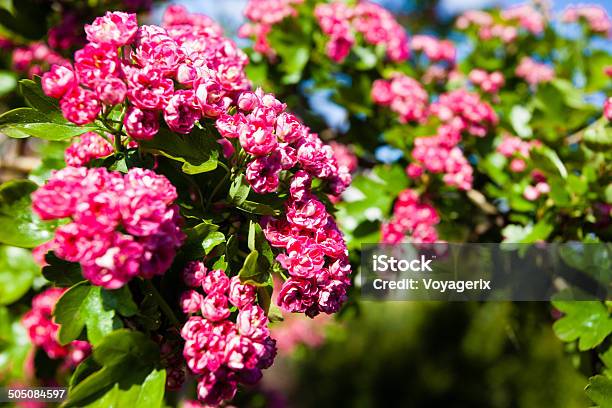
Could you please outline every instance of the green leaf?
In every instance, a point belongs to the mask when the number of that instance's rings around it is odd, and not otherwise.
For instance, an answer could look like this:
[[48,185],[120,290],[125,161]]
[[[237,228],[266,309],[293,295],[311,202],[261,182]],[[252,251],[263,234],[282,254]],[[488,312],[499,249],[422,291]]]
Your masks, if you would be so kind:
[[541,146],[530,150],[530,156],[535,166],[543,170],[552,174],[557,174],[564,179],[567,177],[568,173],[563,163],[555,151],[545,146]]
[[55,321],[60,325],[58,338],[61,344],[67,344],[74,340],[78,339],[85,326],[87,329],[87,338],[94,346],[100,343],[105,336],[113,331],[120,322],[114,319],[115,315],[114,310],[105,307],[102,295],[103,289],[97,286],[92,286],[87,282],[82,282],[74,286],[64,293],[57,303],[54,310]]
[[609,152],[612,150],[612,127],[605,127],[602,123],[598,123],[594,126],[590,127],[585,130],[583,138],[584,144],[590,149],[594,151]]
[[43,267],[42,272],[44,277],[58,287],[70,287],[84,280],[82,273],[80,264],[63,260],[57,257],[54,253],[51,252],[46,254],[45,259],[47,265]]
[[0,96],[4,96],[14,91],[17,86],[17,77],[13,72],[9,71],[0,71]]
[[557,336],[562,340],[568,342],[578,340],[578,348],[581,350],[587,350],[595,347],[601,343],[612,331],[612,320],[607,309],[604,304],[598,301],[565,301],[553,300],[553,306],[566,315],[554,323],[553,328]]
[[269,268],[267,269],[262,268],[258,262],[259,254],[257,250],[252,250],[245,259],[243,266],[240,270],[238,275],[242,283],[257,286],[269,286],[268,279],[270,277]]
[[[115,331],[106,336],[98,346],[94,348],[87,370],[77,371],[78,378],[73,378],[65,407],[80,406],[105,407],[112,406],[121,407],[125,406],[142,408],[163,406],[163,400],[165,380],[165,372],[154,369],[159,360],[159,347],[143,333],[123,329]],[[85,377],[86,372],[91,373]]]
[[207,255],[218,245],[225,242],[225,235],[218,231],[219,226],[209,221],[205,221],[185,231],[187,238],[184,248],[184,252],[189,257],[195,259]]
[[229,202],[233,204],[238,205],[242,204],[247,198],[250,192],[250,186],[247,182],[243,174],[241,174],[233,180],[229,192]]
[[195,174],[212,171],[216,169],[219,156],[220,156],[220,146],[213,135],[212,131],[200,129],[196,127],[189,135],[180,135],[172,132],[168,129],[162,128],[152,140],[144,141],[146,140],[139,141],[139,145],[145,149],[157,152],[169,158],[183,163],[182,170],[188,174]]
[[245,212],[254,214],[265,215],[278,215],[279,211],[274,209],[268,205],[247,200],[245,200],[236,207]]
[[310,48],[304,44],[303,46],[296,46],[284,47],[282,55],[283,59],[281,66],[281,69],[286,73],[281,79],[282,84],[295,84],[299,82],[302,76],[302,73],[308,62],[310,57]]
[[20,92],[29,106],[42,113],[54,123],[65,124],[69,123],[63,116],[59,106],[58,100],[45,95],[40,84],[40,77],[35,77],[36,81],[28,79],[22,79],[19,83]]
[[205,239],[202,242],[202,248],[204,249],[204,253],[207,255],[218,245],[225,242],[225,236],[222,232],[218,231],[214,231],[207,235]]
[[608,350],[599,356],[606,368],[603,372],[610,378],[612,378],[612,348],[611,346]]
[[0,242],[14,246],[29,248],[37,246],[46,242],[52,238],[55,229],[59,224],[59,222],[46,222],[39,219],[31,210],[31,200],[30,195],[39,187],[34,183],[27,180],[14,180],[0,185]]
[[255,222],[251,220],[249,225],[248,246],[250,250],[255,250],[267,260],[267,267],[271,266],[274,262],[274,256],[271,248],[267,240],[259,223]]
[[529,125],[532,115],[530,111],[524,107],[519,105],[516,105],[512,107],[510,114],[510,121],[517,135],[523,138],[527,138],[532,136],[533,132]]
[[134,301],[128,286],[123,286],[122,288],[114,290],[102,290],[101,293],[105,309],[111,309],[115,310],[124,316],[129,317],[133,316],[138,313],[138,307]]
[[20,299],[30,288],[39,271],[39,267],[34,260],[30,251],[21,248],[9,246],[0,246],[0,305],[8,305]]
[[12,380],[18,381],[22,381],[25,376],[26,360],[30,354],[31,346],[27,332],[17,316],[12,316],[7,307],[0,306],[0,373],[2,373],[2,381],[8,383]]
[[589,383],[585,389],[586,393],[592,401],[594,401],[601,408],[612,408],[612,380],[602,375],[597,375],[590,378]]

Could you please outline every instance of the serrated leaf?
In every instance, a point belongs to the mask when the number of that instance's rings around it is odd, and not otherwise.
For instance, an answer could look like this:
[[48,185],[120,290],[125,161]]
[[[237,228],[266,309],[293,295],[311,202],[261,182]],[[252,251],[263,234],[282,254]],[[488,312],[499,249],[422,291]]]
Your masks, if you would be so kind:
[[45,259],[47,265],[43,267],[42,272],[44,277],[58,287],[70,287],[85,280],[82,275],[80,264],[59,259],[54,253],[50,252],[46,254]]
[[30,195],[39,187],[34,183],[27,180],[14,180],[0,185],[0,242],[10,245],[19,247],[30,248],[37,246],[46,242],[52,238],[55,229],[59,224],[59,222],[46,222],[39,219],[31,210],[31,200]]
[[[88,365],[88,370],[78,372],[79,377],[72,381],[65,407],[82,406],[102,407],[111,406],[126,406],[142,408],[149,407],[162,407],[163,401],[165,378],[165,372],[154,369],[159,359],[159,347],[143,333],[126,330],[118,330],[109,334],[94,350]],[[97,367],[96,371],[90,372]]]
[[598,376],[591,377],[588,384],[585,389],[586,393],[592,401],[594,401],[601,408],[612,408],[612,380],[606,377],[601,375],[596,375]]
[[604,304],[598,301],[565,301],[553,300],[553,306],[565,314],[562,318],[558,320],[554,323],[553,328],[557,336],[562,340],[568,342],[578,340],[578,348],[581,350],[587,350],[595,347],[601,343],[608,335],[612,333],[612,320],[607,309]]
[[61,344],[67,344],[74,340],[78,339],[85,327],[87,328],[87,338],[94,346],[100,343],[104,337],[118,327],[119,322],[114,318],[115,314],[114,310],[105,307],[101,292],[103,289],[96,286],[92,286],[87,282],[82,282],[74,286],[64,293],[57,303],[54,310],[55,321],[60,325],[58,339]]
[[128,286],[123,286],[122,288],[114,290],[102,290],[101,292],[103,303],[106,309],[116,310],[120,314],[127,317],[134,316],[138,311],[138,307],[134,301]]
[[40,84],[40,77],[35,77],[35,80],[23,79],[19,81],[19,86],[20,92],[26,101],[28,105],[46,116],[52,122],[62,124],[67,124],[69,123],[63,116],[59,106],[58,100],[45,95]]

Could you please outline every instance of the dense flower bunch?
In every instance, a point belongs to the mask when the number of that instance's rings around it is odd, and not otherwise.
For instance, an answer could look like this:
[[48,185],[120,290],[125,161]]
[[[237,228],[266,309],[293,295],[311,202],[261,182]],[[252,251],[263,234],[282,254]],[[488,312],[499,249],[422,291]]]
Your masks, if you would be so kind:
[[[410,189],[406,189],[399,194],[393,209],[393,216],[389,222],[383,223],[381,231],[381,242],[387,244],[396,244],[404,242],[429,243],[433,243],[438,241],[438,236],[435,227],[440,221],[439,215],[433,206],[422,201],[416,191]],[[409,236],[408,242],[407,235]]]
[[413,35],[410,41],[410,46],[412,50],[423,53],[432,63],[437,62],[445,62],[451,65],[455,65],[456,55],[456,50],[454,44],[448,40],[441,40],[433,36],[427,35]]
[[[458,89],[440,95],[439,99],[430,105],[430,113],[436,116],[443,123],[442,127],[449,130],[447,132],[457,134],[466,133],[473,136],[480,137],[486,136],[488,129],[498,123],[498,118],[492,107],[487,103],[481,100],[477,94],[469,92],[463,89]],[[448,136],[453,139],[453,135]]]
[[[229,278],[222,269],[207,270],[203,263],[195,261],[188,264],[183,273],[185,284],[193,288],[183,294],[181,300],[183,311],[191,315],[180,333],[185,341],[183,354],[189,368],[198,378],[198,397],[203,403],[215,406],[234,397],[238,383],[253,384],[262,377],[261,370],[271,366],[276,354],[276,343],[270,336],[266,314],[261,307],[256,304],[256,291],[253,286],[242,284],[237,276]],[[231,308],[238,311],[232,314]]]
[[223,115],[215,122],[220,134],[227,139],[237,138],[243,149],[253,158],[247,165],[246,174],[247,179],[255,191],[259,193],[277,192],[282,171],[291,169],[297,166],[305,170],[309,175],[327,181],[332,194],[338,195],[350,184],[350,175],[348,169],[337,164],[331,147],[323,144],[319,137],[302,124],[295,115],[285,112],[286,105],[277,100],[273,95],[264,93],[260,88],[254,92],[247,91],[240,94],[237,103],[238,111],[233,115]]
[[512,159],[510,163],[509,167],[512,172],[522,172],[528,167],[525,160],[529,159],[529,153],[532,148],[542,144],[537,140],[531,141],[526,141],[518,137],[505,135],[500,143],[497,147],[497,152],[508,158]]
[[114,149],[111,143],[104,137],[92,132],[86,132],[75,140],[65,151],[64,158],[67,165],[77,167],[83,166],[90,162],[92,159],[105,157],[113,153]]
[[244,11],[244,15],[250,22],[241,26],[238,33],[240,37],[246,38],[251,37],[255,38],[254,50],[266,55],[273,56],[274,52],[268,43],[267,36],[273,25],[278,24],[286,18],[292,16],[297,16],[297,11],[294,6],[301,4],[305,0],[249,0]]
[[59,288],[49,288],[35,296],[32,301],[32,308],[22,316],[22,324],[26,329],[29,337],[32,344],[43,349],[50,359],[65,359],[64,364],[68,367],[75,367],[91,353],[91,345],[85,341],[76,340],[67,345],[63,346],[59,344],[58,337],[59,326],[52,319],[52,312],[58,300],[66,290]]
[[410,45],[406,32],[390,12],[377,4],[362,0],[354,6],[350,6],[342,2],[334,1],[328,4],[321,4],[317,5],[314,12],[323,33],[330,37],[327,43],[327,55],[336,62],[342,62],[349,54],[356,40],[355,33],[361,34],[366,44],[384,46],[387,56],[391,61],[398,62],[407,60],[410,55]]
[[541,34],[544,30],[546,23],[545,17],[537,10],[532,6],[528,4],[520,4],[501,11],[501,18],[507,21],[517,21],[519,26],[524,29],[535,35]]
[[188,134],[201,117],[216,118],[227,110],[235,93],[248,88],[249,84],[244,73],[247,58],[232,42],[224,37],[218,25],[209,19],[188,14],[182,7],[175,6],[168,9],[164,18],[165,28],[154,26],[138,26],[135,15],[118,12],[108,13],[85,28],[89,43],[75,53],[74,69],[64,66],[54,66],[51,71],[43,76],[42,85],[47,95],[60,99],[60,105],[65,117],[76,124],[92,123],[104,109],[105,113],[120,103],[128,107],[122,123],[128,135],[135,139],[150,139],[160,130],[159,116],[161,112],[167,126],[176,133]]
[[499,39],[504,43],[508,44],[513,42],[519,36],[519,29],[523,29],[533,35],[541,35],[547,23],[545,15],[539,10],[528,4],[520,4],[501,11],[500,19],[496,19],[488,12],[477,10],[468,10],[457,19],[456,26],[461,30],[466,30],[473,27],[477,32],[481,40]]
[[505,84],[505,79],[503,75],[500,71],[496,71],[489,73],[487,71],[480,69],[473,69],[469,74],[469,79],[472,83],[480,88],[484,92],[492,94],[496,94]]
[[58,228],[51,246],[58,257],[71,262],[80,262],[83,276],[94,284],[110,289],[120,288],[136,276],[149,279],[166,271],[172,262],[177,248],[183,243],[184,236],[179,227],[181,220],[177,206],[172,203],[177,197],[176,190],[165,177],[148,170],[134,168],[124,175],[118,172],[110,172],[103,168],[68,167],[54,173],[48,182],[32,195],[34,211],[44,220],[71,218],[71,222]]
[[276,257],[283,268],[287,270],[290,276],[283,284],[278,296],[277,303],[284,311],[305,313],[311,318],[322,312],[329,314],[337,312],[346,298],[346,292],[350,284],[351,265],[348,261],[348,254],[344,240],[333,218],[327,211],[325,205],[311,193],[311,176],[305,171],[299,170],[291,183],[291,197],[286,204],[286,218],[265,218],[262,223],[266,237],[272,246],[285,250]]
[[61,65],[65,65],[69,62],[56,52],[43,43],[36,42],[25,46],[14,48],[12,56],[12,68],[16,71],[29,77],[33,77],[36,75],[41,75],[49,69],[53,64]]
[[606,37],[609,36],[612,30],[612,20],[605,9],[598,5],[578,5],[576,6],[568,6],[563,13],[562,18],[563,22],[576,22],[581,20],[585,21],[588,27],[593,33],[600,34]]
[[419,82],[410,77],[399,73],[392,75],[389,80],[380,79],[375,81],[372,86],[371,97],[374,102],[382,106],[388,106],[391,110],[399,115],[400,122],[405,123],[413,121],[421,121],[427,117],[428,113],[428,94]]
[[523,79],[532,86],[551,81],[555,75],[554,69],[546,64],[539,63],[528,57],[523,57],[516,68],[515,72],[516,76]]
[[604,102],[603,113],[604,116],[607,120],[612,121],[612,97],[610,97]]

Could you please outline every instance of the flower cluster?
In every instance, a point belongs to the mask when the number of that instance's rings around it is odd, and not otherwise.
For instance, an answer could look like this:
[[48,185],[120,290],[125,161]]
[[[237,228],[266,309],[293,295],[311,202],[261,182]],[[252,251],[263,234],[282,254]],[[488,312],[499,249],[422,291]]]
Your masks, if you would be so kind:
[[270,46],[267,39],[267,34],[271,31],[272,26],[279,23],[288,17],[294,17],[298,15],[294,5],[302,4],[304,0],[249,0],[244,11],[244,15],[250,22],[241,26],[238,35],[243,38],[254,37],[255,39],[254,50],[263,54],[270,55],[274,55],[274,52]]
[[520,4],[509,8],[502,11],[501,14],[502,19],[509,21],[517,21],[520,27],[535,35],[541,34],[544,30],[546,23],[545,17],[537,10],[532,6],[528,4]]
[[92,132],[86,132],[76,140],[72,142],[70,146],[65,150],[64,155],[65,161],[68,166],[80,167],[85,165],[95,158],[100,158],[108,156],[114,152],[113,146],[108,140],[96,133]]
[[14,49],[12,55],[12,66],[15,71],[26,75],[31,78],[37,75],[41,75],[50,68],[49,67],[55,64],[60,65],[69,65],[68,61],[56,52],[43,43],[36,42],[25,46],[19,47]]
[[480,39],[484,41],[494,39],[498,39],[507,44],[511,43],[518,37],[518,29],[513,25],[509,25],[498,23],[497,24],[490,14],[484,11],[474,10],[467,11],[458,18],[456,24],[457,28],[461,30],[466,30],[471,27],[475,27],[478,31],[477,32]]
[[555,77],[555,72],[553,68],[545,64],[536,62],[531,57],[523,57],[516,68],[515,73],[517,76],[523,79],[532,86],[534,86],[540,83],[550,82]]
[[66,289],[56,288],[49,288],[34,297],[32,301],[32,309],[25,313],[22,319],[22,324],[26,329],[31,342],[36,346],[42,348],[50,359],[65,359],[65,365],[69,367],[75,367],[91,353],[91,347],[88,342],[76,340],[65,346],[60,345],[58,339],[59,326],[52,321],[52,313],[55,305]]
[[296,167],[306,170],[308,174],[326,181],[333,195],[339,195],[350,183],[350,173],[346,167],[338,166],[331,147],[326,145],[291,113],[285,112],[286,105],[277,100],[273,95],[264,93],[260,88],[254,92],[246,91],[239,95],[237,102],[237,112],[232,115],[223,115],[217,119],[216,126],[222,136],[227,139],[238,138],[240,145],[253,159],[247,164],[246,177],[255,192],[260,193],[268,193],[277,191],[279,185],[281,172]]
[[338,0],[328,4],[318,4],[315,9],[315,16],[323,33],[330,37],[327,43],[327,55],[336,62],[342,62],[349,54],[356,40],[356,33],[360,33],[366,43],[375,46],[384,46],[388,59],[394,62],[401,62],[409,59],[410,51],[408,37],[402,26],[398,23],[390,12],[377,4],[362,0],[352,7]]
[[439,134],[431,137],[419,137],[414,140],[414,147],[412,151],[412,157],[418,162],[409,164],[406,170],[408,176],[412,178],[417,178],[421,176],[423,169],[435,174],[443,173],[443,180],[447,185],[456,187],[462,190],[469,190],[472,188],[473,176],[473,169],[465,157],[461,148],[453,144],[453,139],[447,137],[443,134]]
[[604,36],[608,36],[612,30],[612,21],[606,10],[602,7],[598,5],[579,5],[575,6],[568,6],[565,10],[562,16],[562,20],[565,22],[576,22],[582,20],[584,20],[592,32],[600,34]]
[[184,236],[179,227],[181,220],[177,206],[172,203],[177,197],[176,189],[166,178],[149,170],[134,168],[124,175],[118,172],[110,172],[103,168],[68,167],[54,173],[48,182],[32,194],[33,210],[44,220],[71,218],[71,222],[57,229],[51,246],[57,256],[67,261],[80,263],[84,277],[94,284],[110,289],[120,288],[137,275],[147,279],[162,274],[169,268],[177,249],[183,242]]
[[427,117],[428,113],[428,94],[419,82],[408,76],[396,72],[389,80],[381,79],[374,81],[371,92],[372,99],[375,103],[383,106],[387,106],[394,112],[398,114],[401,123],[405,123],[413,121],[421,121]]
[[604,116],[607,120],[612,121],[612,97],[610,97],[604,102],[603,113]]
[[497,124],[498,120],[496,113],[490,105],[480,99],[479,94],[471,93],[463,89],[458,89],[440,95],[439,100],[431,104],[430,109],[430,113],[438,117],[443,124],[442,127],[447,128],[448,132],[444,131],[438,133],[449,133],[450,139],[454,138],[453,133],[460,133],[465,132],[473,136],[482,137],[486,136],[489,127]]
[[[276,355],[276,343],[270,336],[267,317],[263,309],[256,304],[256,292],[253,286],[242,284],[237,276],[229,278],[222,269],[208,271],[202,262],[190,262],[183,273],[185,283],[192,288],[181,296],[181,304],[184,312],[191,315],[180,332],[185,342],[183,354],[189,368],[198,378],[198,397],[203,403],[215,406],[234,397],[238,383],[253,384],[261,378],[263,369],[270,367]],[[237,312],[234,316],[230,308],[235,308]]]
[[135,15],[119,12],[109,12],[85,27],[88,43],[75,53],[74,68],[67,66],[54,66],[42,79],[43,89],[47,95],[60,99],[60,106],[65,117],[77,125],[93,122],[103,109],[106,113],[116,105],[125,103],[127,109],[123,119],[123,124],[128,135],[135,139],[150,139],[159,131],[161,113],[167,126],[176,133],[188,134],[201,117],[215,118],[224,113],[236,92],[246,89],[250,86],[243,69],[248,59],[233,43],[222,35],[220,27],[207,17],[188,13],[180,6],[169,7],[164,18],[165,27],[147,25],[138,27]]
[[430,62],[445,62],[451,65],[454,65],[456,57],[456,50],[454,44],[449,40],[440,40],[435,37],[427,35],[414,35],[410,41],[410,46],[412,50],[424,53]]
[[473,84],[478,86],[484,92],[492,94],[496,94],[503,86],[505,83],[505,79],[503,75],[500,71],[496,71],[489,73],[487,71],[480,69],[473,69],[469,74],[469,79]]
[[542,144],[538,140],[530,141],[526,141],[518,137],[505,135],[500,143],[497,147],[497,152],[508,158],[512,158],[509,167],[512,172],[519,173],[525,171],[527,164],[525,160],[529,158],[529,153],[531,149]]
[[381,242],[387,244],[395,244],[406,242],[406,235],[410,236],[410,242],[421,243],[433,243],[437,241],[438,237],[435,226],[440,220],[439,216],[434,207],[422,201],[414,190],[406,189],[399,194],[394,206],[393,217],[389,222],[383,224],[381,228]]

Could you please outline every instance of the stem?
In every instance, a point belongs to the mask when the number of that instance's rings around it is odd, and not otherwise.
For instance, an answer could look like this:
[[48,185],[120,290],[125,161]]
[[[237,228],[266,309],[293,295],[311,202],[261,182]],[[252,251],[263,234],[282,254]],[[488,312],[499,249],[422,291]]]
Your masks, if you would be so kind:
[[119,152],[123,151],[123,146],[120,133],[115,133],[114,136],[114,141],[115,149]]
[[174,314],[172,310],[156,288],[150,280],[144,279],[144,284],[147,289],[162,311],[168,319],[172,325],[176,326],[180,324],[180,323]]
[[211,193],[209,201],[207,205],[208,209],[212,203],[214,198],[216,194],[223,185],[227,179],[228,179],[230,174],[228,170],[225,174],[221,180],[215,187]]

